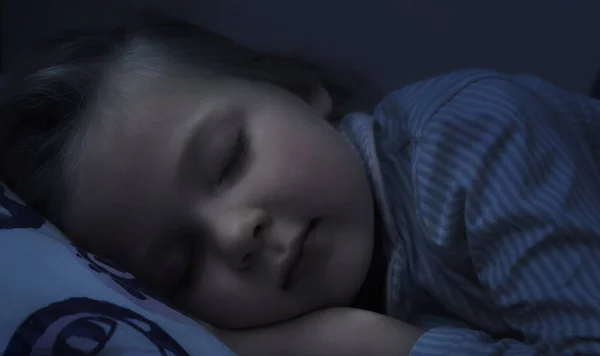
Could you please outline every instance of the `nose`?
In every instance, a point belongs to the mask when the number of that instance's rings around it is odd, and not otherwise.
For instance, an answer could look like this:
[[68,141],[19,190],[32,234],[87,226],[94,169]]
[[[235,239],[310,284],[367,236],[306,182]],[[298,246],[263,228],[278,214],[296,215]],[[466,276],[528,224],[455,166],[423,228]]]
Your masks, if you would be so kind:
[[245,270],[252,266],[256,261],[262,247],[264,231],[269,224],[269,218],[267,213],[261,209],[232,209],[225,212],[221,211],[220,216],[215,219],[216,223],[214,227],[214,242],[216,246],[231,266],[239,270]]

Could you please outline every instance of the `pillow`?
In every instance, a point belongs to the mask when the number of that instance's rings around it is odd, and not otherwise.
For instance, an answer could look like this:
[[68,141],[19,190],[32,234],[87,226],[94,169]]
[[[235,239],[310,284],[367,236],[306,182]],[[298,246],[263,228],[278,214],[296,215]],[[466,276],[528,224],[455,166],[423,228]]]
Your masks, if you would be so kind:
[[0,323],[0,354],[5,356],[44,355],[167,355],[171,356],[188,355],[232,355],[231,351],[204,327],[164,304],[143,285],[126,272],[118,269],[108,262],[75,246],[60,232],[33,209],[25,205],[7,187],[0,183],[0,272],[0,300],[1,304]]

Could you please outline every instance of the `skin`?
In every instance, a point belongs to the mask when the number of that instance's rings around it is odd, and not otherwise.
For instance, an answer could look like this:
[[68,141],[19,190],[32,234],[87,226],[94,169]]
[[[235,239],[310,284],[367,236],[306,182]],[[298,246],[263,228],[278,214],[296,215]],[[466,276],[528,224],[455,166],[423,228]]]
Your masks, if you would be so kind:
[[290,321],[263,328],[257,328],[246,331],[239,331],[217,330],[213,332],[239,356],[275,355],[308,356],[329,356],[333,355],[348,356],[363,356],[367,355],[388,356],[409,355],[414,345],[424,332],[413,326],[383,315],[360,309],[338,308],[325,309],[313,312]]
[[[348,305],[362,284],[369,266],[373,242],[373,204],[369,185],[361,162],[344,139],[326,120],[330,104],[328,94],[320,88],[307,102],[274,85],[226,77],[163,78],[147,79],[123,106],[102,115],[90,114],[90,128],[78,172],[78,185],[68,200],[65,228],[75,242],[127,269],[178,307],[214,325],[224,328],[244,328],[280,322],[323,307]],[[314,240],[299,278],[287,288],[283,288],[287,263],[293,251],[292,244],[311,221],[317,221]],[[238,141],[241,131],[246,140]],[[234,152],[244,152],[232,159]]]

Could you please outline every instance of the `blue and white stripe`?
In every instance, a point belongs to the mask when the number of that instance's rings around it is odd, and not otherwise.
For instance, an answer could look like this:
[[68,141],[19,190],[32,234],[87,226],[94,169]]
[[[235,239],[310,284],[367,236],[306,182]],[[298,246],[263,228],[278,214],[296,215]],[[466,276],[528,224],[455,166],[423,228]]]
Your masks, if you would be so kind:
[[388,313],[392,316],[429,328],[413,349],[413,355],[481,355],[600,354],[600,103],[581,95],[567,93],[538,78],[509,76],[487,71],[463,71],[421,82],[394,92],[382,101],[372,116],[362,114],[348,115],[340,128],[361,154],[369,172],[375,196],[385,220],[390,262],[388,274]]

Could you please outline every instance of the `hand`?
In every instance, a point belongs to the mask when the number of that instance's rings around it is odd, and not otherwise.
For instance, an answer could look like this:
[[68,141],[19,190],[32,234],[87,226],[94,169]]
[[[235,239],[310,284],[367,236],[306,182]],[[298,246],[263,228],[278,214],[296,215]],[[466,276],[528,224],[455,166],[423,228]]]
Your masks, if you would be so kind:
[[333,355],[346,356],[360,356],[375,355],[379,356],[394,355],[408,355],[414,344],[423,333],[420,329],[386,316],[363,310],[348,308],[332,308],[314,312],[290,321],[266,327],[241,331],[213,330],[218,337],[237,354],[243,356],[262,356],[279,355],[302,356],[329,356]]

